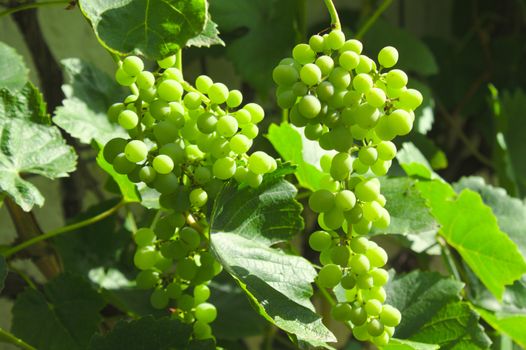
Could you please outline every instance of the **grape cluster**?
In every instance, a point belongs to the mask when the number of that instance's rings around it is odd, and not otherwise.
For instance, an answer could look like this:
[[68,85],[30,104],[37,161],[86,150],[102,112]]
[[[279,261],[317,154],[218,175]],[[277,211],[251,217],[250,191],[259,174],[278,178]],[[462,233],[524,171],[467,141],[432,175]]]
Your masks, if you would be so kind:
[[406,87],[409,77],[400,69],[391,69],[398,61],[398,50],[389,46],[382,49],[378,55],[379,66],[370,58],[362,54],[362,43],[354,39],[346,40],[344,33],[336,29],[325,35],[313,35],[308,42],[294,46],[291,57],[283,59],[273,71],[273,78],[278,86],[276,92],[278,104],[284,109],[288,109],[290,122],[294,125],[302,128],[306,138],[318,141],[321,148],[330,151],[321,158],[320,165],[325,174],[321,181],[320,189],[312,193],[309,199],[309,207],[318,215],[318,222],[322,230],[312,233],[309,238],[310,247],[319,252],[322,266],[315,281],[322,288],[333,288],[339,285],[346,290],[347,301],[338,303],[332,309],[333,319],[352,323],[354,337],[360,340],[369,340],[378,345],[384,345],[388,343],[401,319],[400,311],[385,303],[386,295],[383,285],[388,282],[388,272],[382,268],[387,262],[387,253],[374,242],[365,237],[373,226],[382,230],[390,225],[390,216],[385,207],[386,199],[380,192],[380,182],[377,177],[386,175],[397,152],[393,139],[411,132],[415,116],[413,111],[423,102],[420,91]]
[[185,81],[180,70],[175,67],[177,57],[171,56],[157,62],[159,67],[154,73],[144,69],[144,62],[137,56],[128,56],[121,62],[114,77],[119,84],[130,87],[132,93],[121,102],[113,104],[108,111],[109,119],[118,123],[129,133],[129,139],[114,138],[104,146],[103,155],[117,173],[126,175],[134,183],[142,182],[158,191],[161,208],[152,226],[138,229],[133,236],[137,247],[133,262],[141,270],[136,279],[138,287],[153,290],[150,300],[153,307],[160,309],[171,307],[173,316],[193,325],[195,339],[212,338],[210,323],[216,318],[217,312],[214,306],[207,302],[211,292],[206,284],[221,271],[221,266],[210,253],[206,217],[207,209],[225,181],[232,179],[255,188],[260,185],[264,174],[274,171],[277,166],[276,161],[264,152],[247,153],[259,131],[257,124],[264,119],[264,110],[253,102],[241,107],[243,98],[240,91],[232,90],[204,75],[197,77],[194,87]]

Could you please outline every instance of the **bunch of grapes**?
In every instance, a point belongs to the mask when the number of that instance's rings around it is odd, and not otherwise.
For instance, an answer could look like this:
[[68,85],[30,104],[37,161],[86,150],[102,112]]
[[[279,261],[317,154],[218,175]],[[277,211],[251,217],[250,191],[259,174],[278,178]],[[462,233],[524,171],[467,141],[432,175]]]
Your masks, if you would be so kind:
[[320,261],[323,266],[319,272],[316,281],[321,288],[334,288],[339,285],[346,290],[347,301],[337,303],[332,310],[333,319],[352,323],[354,337],[363,341],[368,340],[378,345],[384,345],[388,343],[401,319],[400,311],[385,303],[386,293],[383,287],[388,280],[388,272],[382,268],[387,262],[387,253],[374,242],[366,238],[372,227],[384,229],[390,225],[390,216],[385,207],[386,199],[380,192],[380,182],[377,177],[387,174],[397,150],[392,140],[411,131],[414,120],[414,111],[422,102],[422,95],[418,90],[407,88],[408,76],[400,69],[390,69],[398,62],[398,51],[392,47],[384,47],[378,55],[379,66],[370,58],[362,54],[362,43],[356,39],[347,40],[341,30],[332,30],[329,34],[311,36],[308,44],[302,43],[294,47],[291,58],[284,58],[273,71],[273,78],[278,86],[276,93],[278,104],[289,111],[290,123],[302,128],[307,139],[318,141],[320,146],[330,152],[321,158],[320,165],[325,174],[321,182],[322,189],[313,192],[309,199],[309,207],[318,214],[318,222],[322,230],[312,233],[309,238],[310,247],[320,252]]
[[103,155],[117,173],[126,175],[134,183],[142,182],[160,192],[159,201],[162,208],[151,226],[138,229],[134,236],[137,247],[133,262],[141,270],[136,279],[138,287],[153,290],[150,301],[153,307],[160,309],[171,308],[173,316],[193,325],[195,339],[212,338],[211,322],[218,316],[215,307],[207,301],[210,295],[207,283],[221,271],[221,266],[209,251],[209,234],[206,214],[210,205],[225,181],[232,179],[255,188],[260,185],[264,175],[277,169],[276,161],[264,152],[257,152],[247,155],[258,132],[258,123],[264,119],[264,110],[254,102],[242,106],[242,93],[237,90],[230,90],[222,83],[215,83],[208,76],[200,75],[195,82],[195,87],[185,81],[180,70],[175,67],[177,57],[171,56],[157,62],[159,67],[155,72],[145,71],[143,62],[138,56],[128,56],[121,62],[115,76],[118,83],[129,87],[132,93],[121,103],[115,103],[108,110],[109,119],[117,122],[129,133],[129,139],[114,138],[104,146]]

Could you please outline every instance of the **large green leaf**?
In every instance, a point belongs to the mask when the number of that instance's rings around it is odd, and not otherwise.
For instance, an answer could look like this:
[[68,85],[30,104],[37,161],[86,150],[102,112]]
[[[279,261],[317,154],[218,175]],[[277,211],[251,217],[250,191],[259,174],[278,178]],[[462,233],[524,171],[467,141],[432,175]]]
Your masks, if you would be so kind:
[[318,345],[335,340],[334,336],[325,328],[310,301],[313,291],[311,285],[316,275],[315,270],[307,260],[270,247],[273,243],[285,240],[302,228],[301,207],[294,199],[296,192],[295,188],[280,176],[271,174],[258,189],[246,188],[238,189],[232,184],[224,188],[216,200],[211,219],[211,245],[213,251],[225,269],[238,283],[259,313],[275,325],[296,337],[298,341]]
[[323,176],[323,172],[320,168],[319,163],[321,156],[327,152],[322,149],[317,142],[311,141],[305,138],[302,130],[284,122],[279,125],[273,124],[269,127],[269,131],[267,137],[270,141],[275,149],[285,161],[289,161],[297,166],[296,170],[294,174],[298,181],[299,185],[313,191],[320,189],[320,181]]
[[406,177],[400,177],[398,178],[383,178],[381,181],[381,191],[387,200],[386,207],[390,214],[391,220],[389,227],[383,230],[375,230],[374,234],[395,234],[404,236],[410,243],[411,249],[417,252],[425,251],[429,254],[439,254],[440,250],[438,249],[429,248],[437,242],[435,237],[438,231],[438,225],[430,213],[428,208],[424,199],[416,188],[416,180]]
[[485,205],[479,194],[468,189],[464,190],[457,196],[451,186],[438,180],[425,182],[419,182],[417,187],[427,201],[433,215],[441,226],[440,233],[452,247],[456,249],[475,274],[495,297],[500,300],[507,285],[511,284],[522,276],[526,271],[526,262],[513,241],[503,232],[499,228],[497,220],[489,207]]
[[67,176],[67,173],[75,170],[76,160],[76,155],[72,147],[67,146],[58,129],[50,124],[49,117],[46,112],[45,105],[41,95],[34,86],[28,83],[23,89],[15,93],[5,89],[0,89],[0,190],[5,192],[14,199],[16,203],[27,212],[35,205],[42,206],[45,199],[35,186],[23,178],[23,174],[37,174],[52,179]]
[[103,336],[99,335],[95,335],[90,342],[88,350],[113,350],[117,349],[136,350],[153,349],[157,350],[180,349],[188,349],[189,340],[192,330],[191,325],[181,323],[179,320],[164,318],[156,319],[150,316],[128,322],[121,321],[107,334]]
[[103,301],[87,282],[80,278],[72,275],[62,275],[45,285],[43,294],[33,289],[28,289],[19,295],[13,307],[13,319],[12,330],[14,334],[40,350],[76,350],[86,349],[91,337],[96,331],[101,318],[99,312],[104,305]]
[[294,21],[297,4],[295,0],[213,0],[210,5],[211,13],[223,32],[232,33],[233,40],[227,40],[227,46],[226,50],[228,58],[233,62],[238,72],[246,82],[261,91],[267,91],[272,85],[271,72],[275,65],[285,56],[289,55],[295,39]]
[[7,265],[4,257],[2,256],[0,256],[0,292],[3,290],[4,286],[4,282],[7,275]]
[[491,325],[495,329],[502,333],[506,334],[514,340],[518,344],[523,348],[526,348],[526,334],[525,330],[526,322],[526,315],[522,314],[507,314],[499,313],[495,314],[486,310],[479,308],[475,309],[487,323]]
[[388,345],[381,347],[381,349],[386,350],[436,350],[440,348],[440,346],[436,344],[432,344],[422,343],[417,342],[403,339],[392,338]]
[[219,32],[217,28],[217,23],[213,22],[209,14],[203,31],[199,35],[195,37],[190,39],[186,44],[187,47],[195,46],[196,47],[209,47],[213,45],[218,45],[225,46],[224,42],[219,36]]
[[99,40],[105,47],[113,52],[123,55],[132,54],[140,54],[155,60],[171,55],[184,46],[188,40],[198,35],[203,31],[207,17],[207,4],[205,0],[125,0],[117,1],[95,0],[79,0],[79,4],[83,13],[90,22]]
[[76,58],[61,60],[68,83],[62,87],[66,97],[63,101],[61,106],[55,110],[54,123],[82,142],[88,144],[93,140],[104,144],[112,138],[127,135],[123,129],[116,123],[109,122],[106,112],[111,104],[122,101],[125,95],[124,90],[115,81],[93,65]]
[[28,70],[22,57],[16,51],[16,50],[0,41],[0,88],[7,88],[12,90],[16,90],[22,88],[28,80]]

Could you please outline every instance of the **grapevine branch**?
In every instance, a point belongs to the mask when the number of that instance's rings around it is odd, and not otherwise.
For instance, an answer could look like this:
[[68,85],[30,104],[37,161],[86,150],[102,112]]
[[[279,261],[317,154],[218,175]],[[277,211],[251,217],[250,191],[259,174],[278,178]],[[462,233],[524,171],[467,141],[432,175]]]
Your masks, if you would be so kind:
[[28,344],[7,331],[1,328],[0,329],[0,342],[4,342],[15,345],[21,349],[28,350],[36,350],[34,347]]
[[341,30],[341,25],[338,14],[332,0],[324,0],[326,6],[329,12],[331,19],[331,24],[333,28],[334,29]]

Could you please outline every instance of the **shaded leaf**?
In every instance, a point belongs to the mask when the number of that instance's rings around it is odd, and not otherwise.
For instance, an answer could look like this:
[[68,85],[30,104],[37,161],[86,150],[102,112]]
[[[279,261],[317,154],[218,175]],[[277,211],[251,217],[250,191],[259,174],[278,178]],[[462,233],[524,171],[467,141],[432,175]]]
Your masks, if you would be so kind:
[[12,90],[17,90],[22,88],[28,80],[28,70],[22,56],[18,54],[15,49],[1,42],[0,43],[0,88],[6,88]]
[[209,47],[213,45],[218,45],[225,46],[224,42],[219,36],[219,31],[217,28],[217,23],[213,22],[209,14],[203,31],[199,35],[190,39],[186,44],[187,47],[195,46],[196,47]]
[[122,101],[125,96],[125,92],[114,80],[93,65],[76,58],[62,60],[67,82],[62,88],[66,97],[60,106],[55,110],[54,123],[82,142],[88,144],[93,140],[103,144],[115,137],[126,137],[127,135],[123,128],[117,124],[109,121],[106,112],[113,103]]
[[74,171],[76,163],[76,155],[72,147],[67,146],[58,129],[50,124],[45,105],[41,95],[33,85],[27,83],[22,90],[13,93],[6,89],[0,89],[0,190],[6,192],[23,210],[28,211],[35,205],[42,206],[44,202],[43,196],[34,185],[23,179],[23,174],[37,174],[52,179],[67,176],[67,173]]
[[111,51],[121,55],[136,54],[143,55],[151,59],[160,59],[173,54],[185,45],[188,40],[200,34],[205,26],[207,14],[207,4],[205,0],[164,0],[160,1],[142,0],[125,0],[117,2],[101,0],[79,0],[80,7],[84,15],[90,22],[101,44]]
[[0,256],[0,292],[3,290],[4,286],[5,279],[7,275],[8,271],[7,270],[7,265],[4,257],[2,256]]
[[524,331],[526,323],[526,315],[522,314],[514,314],[496,313],[496,314],[480,308],[476,308],[476,310],[486,322],[490,324],[493,328],[502,333],[506,334],[514,340],[518,344],[522,347],[526,349],[526,332]]

